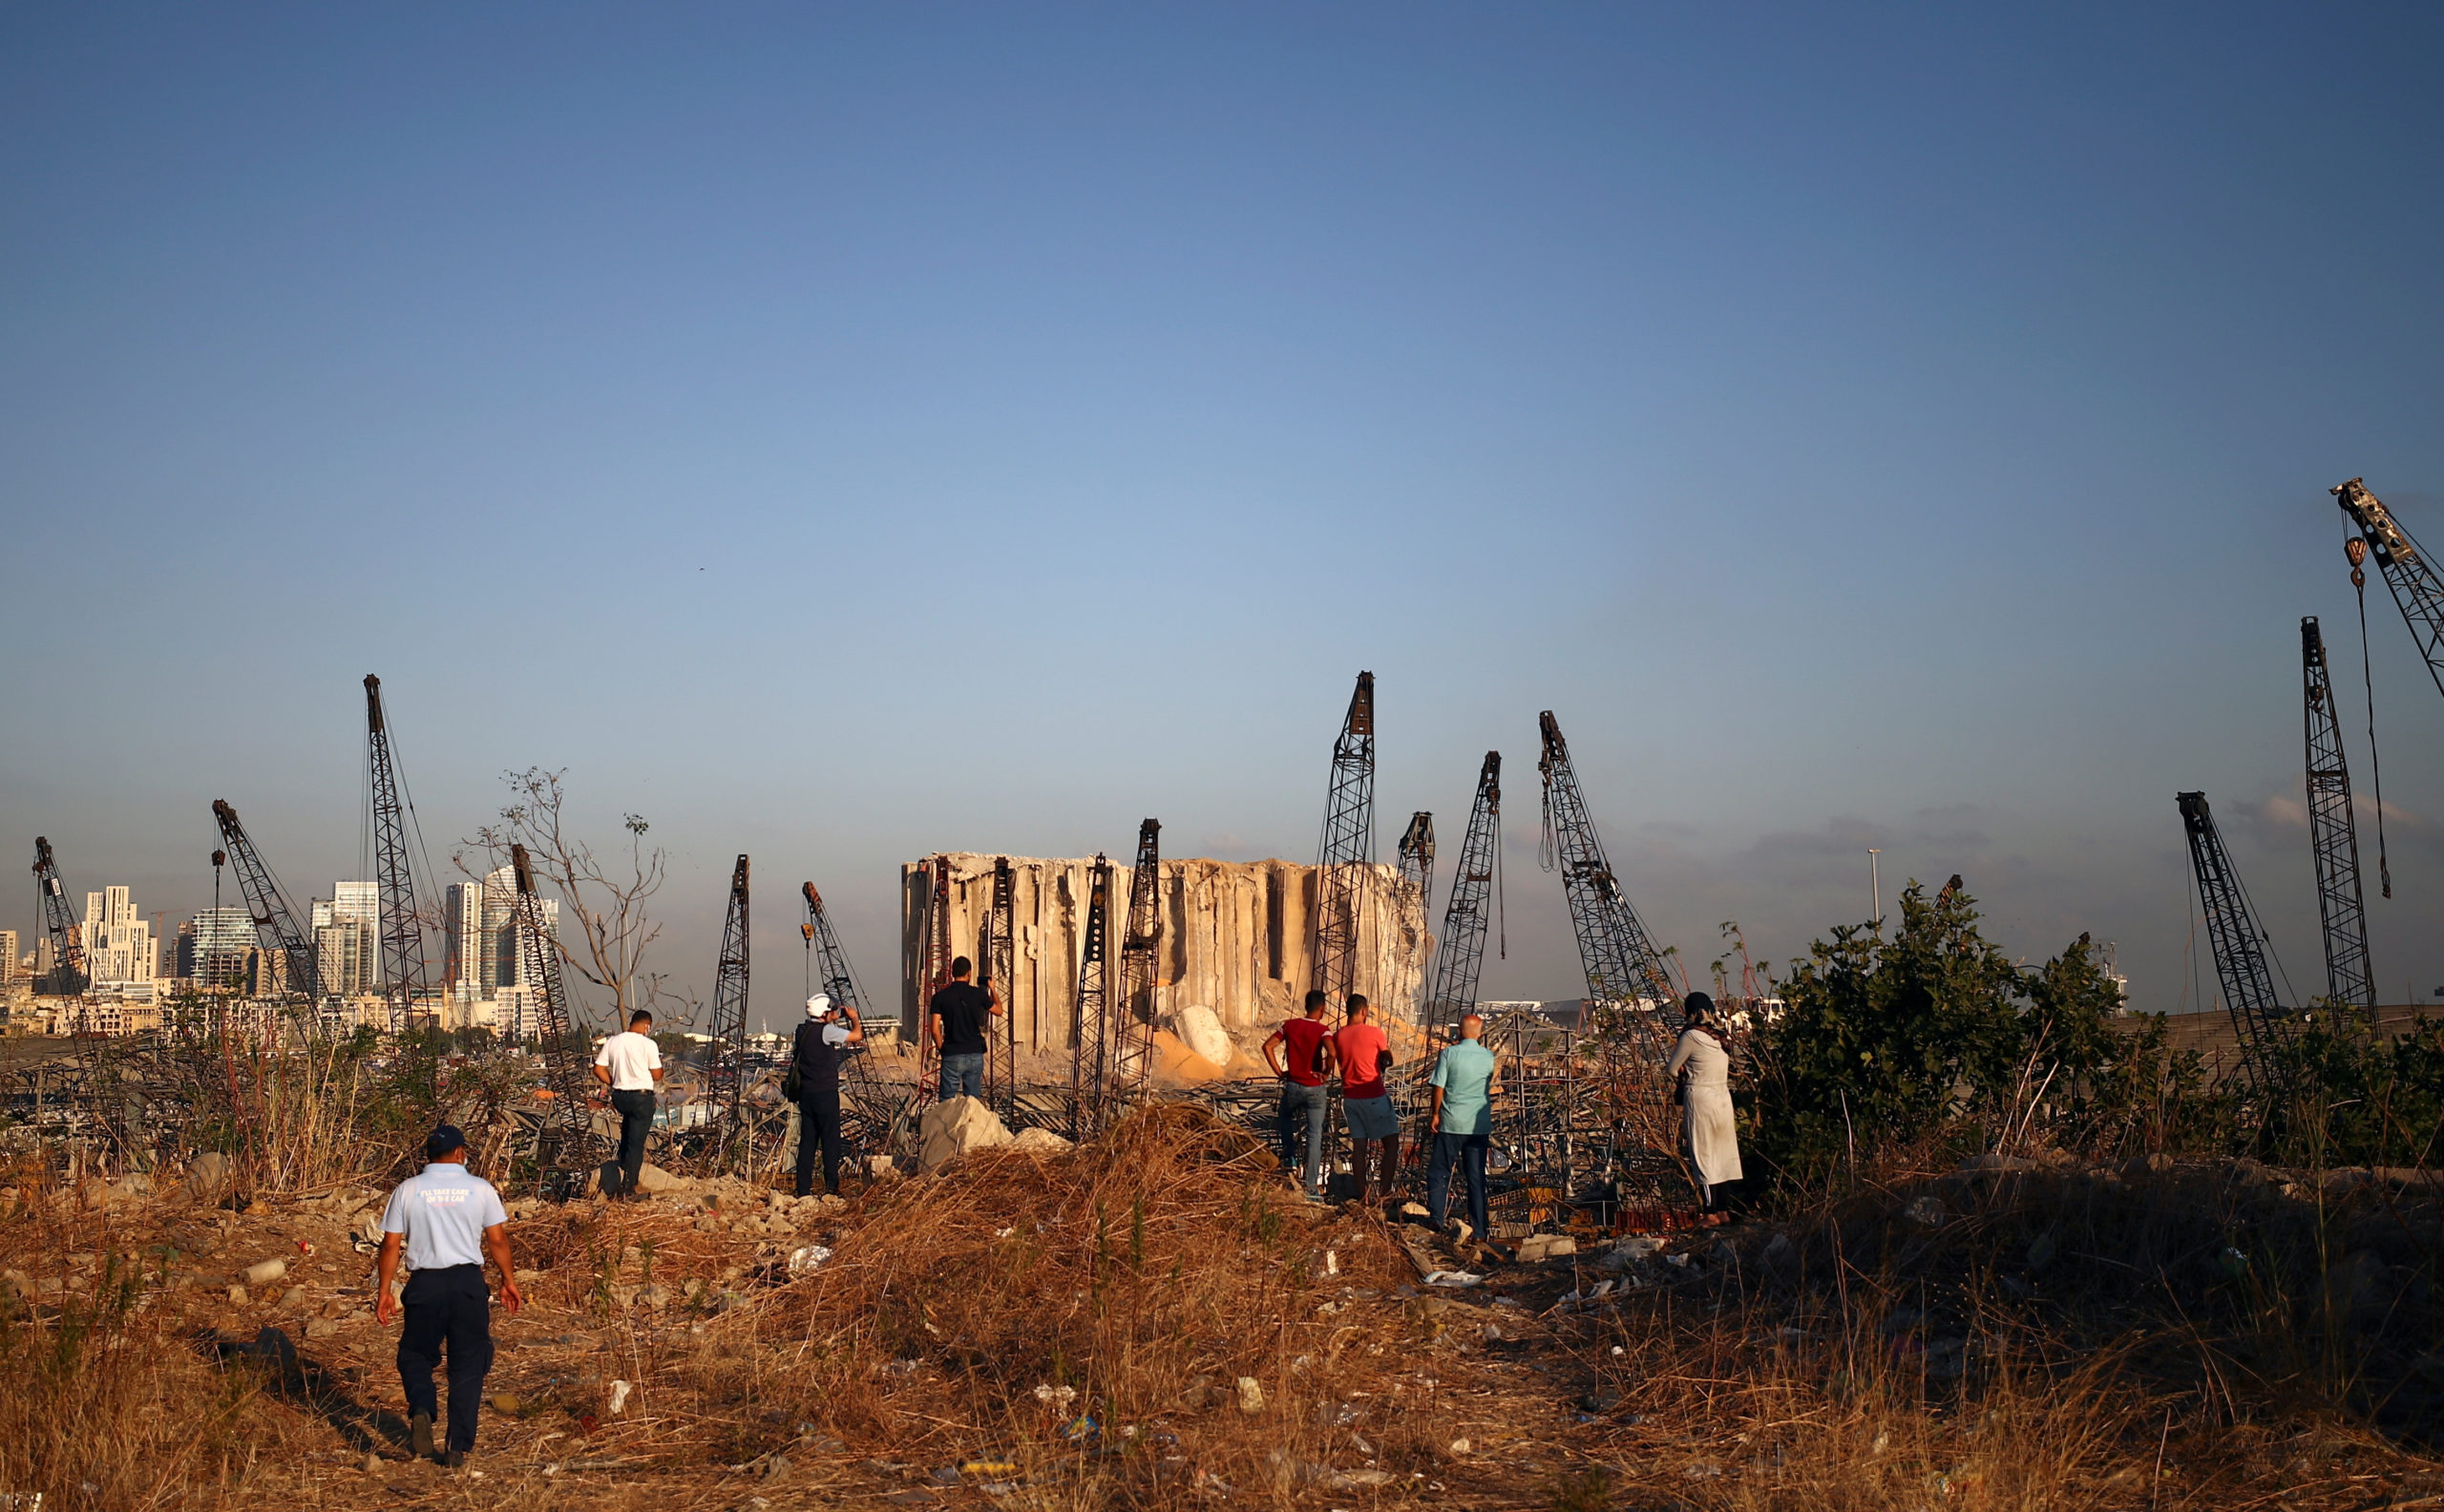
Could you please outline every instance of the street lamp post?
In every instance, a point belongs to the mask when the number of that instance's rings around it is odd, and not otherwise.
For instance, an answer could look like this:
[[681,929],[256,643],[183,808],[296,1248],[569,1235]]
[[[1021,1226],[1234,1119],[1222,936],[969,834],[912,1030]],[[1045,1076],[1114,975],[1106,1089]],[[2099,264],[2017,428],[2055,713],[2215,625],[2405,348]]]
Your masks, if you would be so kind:
[[1871,899],[1873,910],[1871,919],[1874,927],[1880,934],[1881,922],[1879,848],[1868,848],[1867,852],[1870,858],[1871,877]]

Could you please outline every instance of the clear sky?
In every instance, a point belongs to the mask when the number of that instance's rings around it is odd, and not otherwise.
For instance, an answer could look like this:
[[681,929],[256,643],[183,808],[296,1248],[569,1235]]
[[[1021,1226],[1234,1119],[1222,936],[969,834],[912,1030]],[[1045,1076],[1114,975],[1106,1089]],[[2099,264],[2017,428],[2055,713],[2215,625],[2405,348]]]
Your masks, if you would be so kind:
[[[870,985],[893,978],[897,864],[935,848],[1050,855],[1126,850],[1149,813],[1174,854],[1313,858],[1333,735],[1358,668],[1380,678],[1381,853],[1418,807],[1455,843],[1483,750],[1508,758],[1508,960],[1488,960],[1488,995],[1569,997],[1580,989],[1557,882],[1535,870],[1534,715],[1558,711],[1613,858],[1655,934],[1702,964],[1730,918],[1777,959],[1869,911],[1867,846],[1880,846],[1885,888],[1963,872],[2011,952],[2049,956],[2084,929],[2117,943],[2139,1007],[2184,1005],[2190,923],[2176,789],[2209,791],[2299,994],[2323,981],[2303,808],[2298,618],[2326,620],[2367,790],[2357,625],[2329,486],[2355,473],[2444,549],[2436,248],[2444,242],[2444,13],[2433,8],[720,7],[436,6],[0,9],[0,851],[51,836],[74,891],[124,882],[169,925],[210,899],[211,799],[233,801],[294,893],[363,873],[361,676],[380,673],[433,860],[498,806],[504,769],[558,766],[597,835],[639,811],[674,856],[659,965],[708,991],[730,858],[756,859],[757,1018],[790,1012],[800,979],[793,884],[822,884]],[[2444,705],[2381,592],[2369,603],[2394,899],[2370,903],[2387,997],[2444,988]]]

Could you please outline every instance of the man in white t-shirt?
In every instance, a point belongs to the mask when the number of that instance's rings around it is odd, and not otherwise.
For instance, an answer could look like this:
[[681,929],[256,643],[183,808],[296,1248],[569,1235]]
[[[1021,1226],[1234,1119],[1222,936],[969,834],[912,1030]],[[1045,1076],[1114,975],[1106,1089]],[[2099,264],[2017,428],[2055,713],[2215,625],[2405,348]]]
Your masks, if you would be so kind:
[[447,1431],[440,1456],[452,1466],[461,1465],[474,1444],[483,1382],[494,1358],[483,1263],[487,1256],[501,1270],[500,1300],[513,1314],[523,1305],[507,1233],[505,1208],[493,1186],[467,1168],[466,1138],[456,1126],[444,1124],[426,1138],[424,1170],[396,1187],[384,1209],[382,1245],[377,1261],[376,1319],[386,1328],[394,1314],[391,1287],[403,1263],[410,1273],[398,1304],[406,1314],[396,1359],[409,1407],[411,1450],[420,1460],[436,1457],[433,1431],[438,1406],[432,1375],[447,1355],[449,1385]]
[[660,1050],[652,1036],[653,1016],[642,1010],[633,1014],[627,1031],[606,1039],[596,1059],[593,1075],[610,1090],[610,1103],[622,1119],[618,1160],[619,1186],[610,1195],[616,1199],[640,1200],[637,1185],[643,1162],[646,1139],[657,1106],[656,1091],[664,1075]]

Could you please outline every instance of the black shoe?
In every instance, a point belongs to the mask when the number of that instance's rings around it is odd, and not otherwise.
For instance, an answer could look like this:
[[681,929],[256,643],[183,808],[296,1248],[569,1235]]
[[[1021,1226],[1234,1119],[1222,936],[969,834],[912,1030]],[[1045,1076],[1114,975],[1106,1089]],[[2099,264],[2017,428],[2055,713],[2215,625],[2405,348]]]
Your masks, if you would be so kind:
[[416,1458],[430,1460],[435,1456],[432,1431],[433,1419],[430,1414],[417,1413],[411,1417],[411,1451]]
[[467,1450],[452,1449],[447,1452],[445,1462],[448,1467],[455,1469],[465,1466],[468,1456]]

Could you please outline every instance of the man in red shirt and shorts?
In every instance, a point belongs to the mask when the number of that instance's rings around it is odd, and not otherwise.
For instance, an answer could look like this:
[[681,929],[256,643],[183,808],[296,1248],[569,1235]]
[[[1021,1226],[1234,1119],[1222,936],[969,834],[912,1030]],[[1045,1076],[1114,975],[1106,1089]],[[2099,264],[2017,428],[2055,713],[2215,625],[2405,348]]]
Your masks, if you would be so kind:
[[[1340,1069],[1344,1118],[1352,1144],[1352,1166],[1363,1202],[1371,1208],[1379,1204],[1397,1179],[1400,1158],[1400,1125],[1384,1079],[1392,1059],[1386,1031],[1371,1021],[1371,1008],[1363,995],[1352,995],[1348,999],[1346,1023],[1333,1036],[1334,1053]],[[1371,1158],[1380,1149],[1380,1186],[1369,1178]]]
[[1302,1192],[1311,1200],[1317,1200],[1323,1177],[1321,1166],[1333,1051],[1331,1032],[1321,1019],[1329,998],[1322,990],[1311,990],[1306,996],[1304,1017],[1287,1021],[1268,1038],[1261,1051],[1275,1073],[1282,1079],[1277,1129],[1284,1167],[1292,1167],[1296,1158],[1296,1139],[1300,1122],[1304,1122],[1306,1152]]

